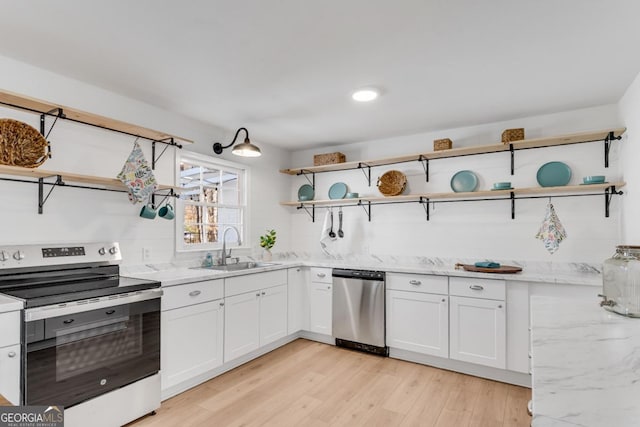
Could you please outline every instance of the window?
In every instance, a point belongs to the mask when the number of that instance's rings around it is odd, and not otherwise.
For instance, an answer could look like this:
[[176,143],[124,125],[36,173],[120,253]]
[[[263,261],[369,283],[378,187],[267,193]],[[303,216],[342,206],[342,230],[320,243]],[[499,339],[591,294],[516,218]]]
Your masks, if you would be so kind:
[[222,234],[227,228],[232,227],[236,229],[239,235],[233,230],[228,233],[226,242],[244,241],[246,226],[245,218],[246,214],[246,179],[247,171],[242,165],[238,165],[194,153],[182,153],[178,166],[178,184],[182,189],[178,206],[178,216],[180,228],[176,239],[177,250],[217,249],[222,247]]

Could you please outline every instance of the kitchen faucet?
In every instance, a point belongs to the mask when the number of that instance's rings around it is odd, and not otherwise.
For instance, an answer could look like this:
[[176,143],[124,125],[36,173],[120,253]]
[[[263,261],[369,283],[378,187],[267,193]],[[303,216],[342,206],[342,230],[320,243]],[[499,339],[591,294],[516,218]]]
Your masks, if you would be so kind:
[[223,231],[222,236],[222,241],[223,247],[222,245],[221,261],[221,265],[225,265],[227,264],[226,259],[231,257],[231,249],[230,247],[229,252],[227,255],[226,250],[226,233],[231,229],[233,229],[236,233],[238,237],[237,244],[240,245],[242,244],[240,236],[240,234],[237,228],[233,226],[229,226]]

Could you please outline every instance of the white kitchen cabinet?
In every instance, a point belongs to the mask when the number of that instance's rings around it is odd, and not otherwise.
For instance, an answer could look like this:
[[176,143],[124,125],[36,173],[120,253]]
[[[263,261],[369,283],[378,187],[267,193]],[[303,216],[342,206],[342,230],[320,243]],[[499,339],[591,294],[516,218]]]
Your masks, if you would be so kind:
[[309,305],[309,331],[327,335],[332,335],[332,291],[333,287],[331,283],[325,283],[311,282],[308,289]]
[[222,365],[224,323],[223,280],[217,279],[165,287],[161,305],[161,371],[162,391],[167,390]]
[[221,299],[166,311],[162,313],[162,388],[166,389],[222,365],[223,359],[223,341],[224,303]]
[[261,290],[260,305],[260,320],[259,324],[260,336],[260,346],[263,346],[279,339],[287,335],[287,284]]
[[287,276],[288,318],[288,335],[293,334],[301,330],[307,330],[309,322],[307,317],[309,303],[307,293],[306,279],[308,270],[301,267],[287,269]]
[[435,294],[394,290],[387,290],[387,345],[393,348],[402,349],[445,358],[449,356],[449,322],[448,295],[441,295]]
[[259,305],[260,307],[260,291],[258,290],[253,292],[237,295],[225,298],[226,309],[225,314],[224,362],[226,362],[248,353],[258,348],[260,340],[260,330],[259,326],[260,316]]
[[287,335],[287,284],[253,291],[243,294],[226,297],[224,360],[226,362],[235,359]]
[[0,314],[0,393],[10,402],[15,405],[20,405],[20,382],[21,360],[20,329],[21,320],[19,311],[13,311]]
[[489,366],[502,369],[506,369],[506,305],[505,301],[454,296],[450,296],[450,358],[467,362]]

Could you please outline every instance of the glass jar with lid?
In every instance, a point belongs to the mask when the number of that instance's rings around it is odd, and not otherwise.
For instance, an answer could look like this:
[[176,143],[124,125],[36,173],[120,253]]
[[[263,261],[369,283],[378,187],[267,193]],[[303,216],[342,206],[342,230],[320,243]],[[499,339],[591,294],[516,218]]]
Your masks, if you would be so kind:
[[616,253],[610,258],[604,261],[603,266],[603,293],[601,296],[605,299],[600,304],[606,309],[630,317],[640,317],[640,246],[620,245],[616,247]]

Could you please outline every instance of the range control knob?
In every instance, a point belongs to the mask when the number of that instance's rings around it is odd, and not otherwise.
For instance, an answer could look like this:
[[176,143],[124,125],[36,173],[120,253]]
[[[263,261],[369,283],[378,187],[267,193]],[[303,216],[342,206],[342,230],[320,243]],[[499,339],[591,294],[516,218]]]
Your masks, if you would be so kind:
[[117,253],[118,251],[117,247],[114,246],[109,249],[109,253],[112,254],[112,255]]
[[1,252],[0,250],[0,261],[4,261],[3,262],[8,260],[10,255],[9,254],[7,251],[2,250]]
[[98,251],[99,255],[105,255],[106,251],[104,247],[100,248]]
[[13,254],[13,258],[16,260],[21,260],[25,258],[24,252],[19,250]]

